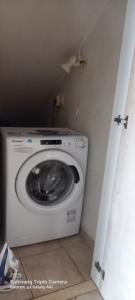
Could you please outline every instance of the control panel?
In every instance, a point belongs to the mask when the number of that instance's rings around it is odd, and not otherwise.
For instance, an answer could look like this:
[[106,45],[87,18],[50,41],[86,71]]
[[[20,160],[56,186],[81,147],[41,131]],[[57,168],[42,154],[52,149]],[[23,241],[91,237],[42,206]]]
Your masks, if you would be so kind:
[[43,145],[61,145],[62,144],[62,140],[58,139],[59,140],[40,140],[40,144]]

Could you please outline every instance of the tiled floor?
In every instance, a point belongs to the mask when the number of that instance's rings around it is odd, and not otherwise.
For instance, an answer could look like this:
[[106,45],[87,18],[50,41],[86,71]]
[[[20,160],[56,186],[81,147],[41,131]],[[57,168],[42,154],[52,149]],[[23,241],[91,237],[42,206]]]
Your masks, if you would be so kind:
[[[40,297],[38,299],[45,300],[57,300],[55,299],[64,300],[68,299],[87,300],[87,299],[94,300],[101,300],[101,297],[95,289],[95,287],[90,279],[90,269],[92,257],[92,251],[85,242],[79,234],[77,236],[61,239],[54,241],[47,242],[39,244],[20,247],[13,249],[15,254],[19,260],[20,264],[20,268],[18,278],[22,283],[22,285],[25,284],[23,280],[28,281],[27,286],[29,287],[30,282],[32,281],[32,285],[37,286],[37,285],[41,288],[20,289],[16,289],[7,293],[0,293],[0,300],[27,300]],[[35,282],[35,280],[44,280],[44,283],[40,282]],[[54,280],[58,282],[50,283],[49,280]],[[58,281],[65,281],[59,283],[59,285]]]
[[85,294],[84,294],[80,296],[78,296],[74,298],[72,298],[72,300],[76,299],[77,300],[103,300],[101,296],[100,295],[96,289],[95,291]]

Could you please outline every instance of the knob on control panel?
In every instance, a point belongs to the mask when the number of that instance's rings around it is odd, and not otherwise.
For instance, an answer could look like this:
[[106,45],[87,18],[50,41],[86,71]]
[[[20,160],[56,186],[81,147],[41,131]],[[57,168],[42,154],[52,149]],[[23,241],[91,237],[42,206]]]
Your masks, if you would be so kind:
[[84,140],[80,139],[81,140],[77,140],[76,143],[76,147],[80,148],[84,148],[86,146]]

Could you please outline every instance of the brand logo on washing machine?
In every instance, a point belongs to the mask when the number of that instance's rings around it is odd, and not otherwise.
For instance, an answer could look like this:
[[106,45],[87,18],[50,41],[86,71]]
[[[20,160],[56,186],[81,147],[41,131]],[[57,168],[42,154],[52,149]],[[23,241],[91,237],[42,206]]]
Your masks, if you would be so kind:
[[12,143],[22,143],[24,141],[22,140],[18,139],[20,140],[12,139]]

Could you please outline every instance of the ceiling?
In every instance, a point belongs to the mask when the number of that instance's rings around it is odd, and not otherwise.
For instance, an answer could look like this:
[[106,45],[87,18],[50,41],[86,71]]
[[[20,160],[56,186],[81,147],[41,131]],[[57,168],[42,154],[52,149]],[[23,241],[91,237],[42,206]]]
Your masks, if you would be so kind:
[[49,102],[52,96],[61,84],[65,75],[59,66],[78,50],[79,46],[84,43],[97,21],[101,13],[104,6],[109,0],[5,0],[1,0],[0,3],[0,106],[1,116],[11,117],[18,116],[18,118],[26,118],[39,116],[46,113],[46,119],[49,112]]

